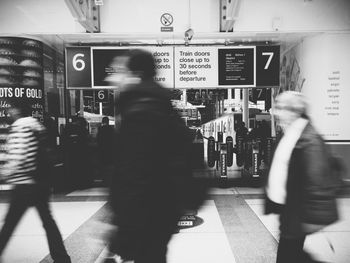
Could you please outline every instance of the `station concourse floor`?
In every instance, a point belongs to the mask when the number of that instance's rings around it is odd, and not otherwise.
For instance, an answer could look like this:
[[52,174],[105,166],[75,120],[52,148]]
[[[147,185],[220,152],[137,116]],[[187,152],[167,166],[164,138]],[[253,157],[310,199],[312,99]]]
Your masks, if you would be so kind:
[[[274,263],[278,244],[279,228],[278,217],[274,215],[263,215],[263,189],[259,187],[253,187],[239,183],[233,183],[224,187],[215,187],[211,188],[209,197],[196,215],[204,220],[200,225],[190,228],[182,229],[172,237],[168,247],[168,263]],[[101,186],[89,189],[62,194],[54,194],[51,200],[51,206],[53,215],[63,236],[64,242],[73,263],[102,263],[106,255],[106,238],[112,229],[108,221],[110,214],[107,203],[108,189]],[[5,250],[0,262],[5,263],[45,263],[52,262],[49,252],[45,234],[38,215],[34,208],[30,208],[21,220]],[[340,221],[318,233],[308,237],[306,241],[305,248],[319,259],[329,262],[342,263],[350,263],[350,194],[344,193],[338,201],[341,217]],[[9,200],[7,191],[0,191],[0,227],[2,226]],[[238,182],[239,170],[228,173]],[[334,247],[333,252],[329,243]],[[161,210],[159,214],[161,220]]]

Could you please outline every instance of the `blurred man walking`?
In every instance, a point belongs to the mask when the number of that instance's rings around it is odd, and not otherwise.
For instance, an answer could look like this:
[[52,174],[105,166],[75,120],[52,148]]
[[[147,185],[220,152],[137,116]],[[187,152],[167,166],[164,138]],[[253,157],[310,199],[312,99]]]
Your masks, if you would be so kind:
[[7,156],[5,165],[1,170],[1,177],[8,183],[14,185],[9,209],[6,216],[5,221],[0,233],[0,257],[19,221],[28,207],[35,206],[39,214],[46,232],[50,253],[55,263],[70,263],[71,261],[64,246],[60,232],[51,214],[49,206],[50,187],[49,186],[49,168],[50,166],[47,153],[42,153],[40,147],[46,148],[47,142],[47,138],[46,131],[43,125],[35,119],[30,117],[31,109],[27,101],[18,99],[12,102],[9,111],[10,118],[14,121],[10,128],[6,146],[7,150]]

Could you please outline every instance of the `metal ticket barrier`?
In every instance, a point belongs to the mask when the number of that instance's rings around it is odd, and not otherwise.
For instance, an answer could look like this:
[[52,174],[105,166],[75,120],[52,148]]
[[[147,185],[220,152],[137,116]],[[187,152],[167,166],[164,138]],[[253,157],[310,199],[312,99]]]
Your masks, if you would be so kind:
[[217,170],[220,171],[220,179],[227,179],[227,167],[231,167],[233,164],[233,160],[234,152],[236,155],[236,160],[237,166],[242,166],[241,174],[243,178],[249,179],[250,178],[259,178],[268,168],[271,162],[276,142],[276,139],[269,137],[263,143],[259,138],[255,139],[246,140],[242,137],[238,137],[234,148],[233,139],[231,136],[226,137],[226,141],[224,144],[222,133],[218,132],[218,140],[217,142],[213,136],[206,138],[208,140],[207,155],[207,163],[210,168],[216,167]]
[[226,137],[227,153],[227,166],[230,167],[233,165],[233,152],[234,154],[233,138],[231,136],[227,136],[229,137]]
[[236,162],[237,166],[242,166],[244,163],[244,138],[242,136],[238,136],[237,138],[236,145]]
[[208,166],[212,168],[213,167],[215,166],[216,156],[216,145],[215,138],[212,136],[211,135],[208,139],[207,156],[208,161],[207,159]]
[[252,164],[251,173],[252,177],[259,177],[260,169],[260,141],[254,141],[252,144]]
[[212,135],[208,138],[207,157],[208,158],[207,162],[208,166],[212,168],[216,166],[216,170],[220,171],[219,179],[225,181],[228,179],[227,174],[227,167],[231,167],[233,164],[233,154],[234,150],[233,143],[233,139],[231,136],[227,136],[225,144],[223,141],[223,136],[222,132],[218,132],[218,141],[215,141],[215,139]]
[[257,178],[260,176],[260,141],[258,140],[249,140],[244,143],[244,164],[242,170],[241,169],[242,178],[246,179]]
[[233,164],[233,155],[236,154],[236,161],[237,165],[242,167],[241,172],[242,178],[246,179],[261,178],[267,170],[271,162],[276,142],[276,139],[269,137],[263,142],[258,138],[245,140],[243,137],[238,137],[235,147],[233,145],[233,139],[230,135],[226,138],[226,142],[224,144],[222,133],[218,133],[218,140],[217,142],[213,136],[208,137],[207,158],[207,163],[210,168],[216,167],[216,170],[220,172],[219,176],[220,180],[227,180],[227,167],[231,167]]
[[219,162],[217,162],[219,166],[220,173],[220,177],[223,179],[227,179],[227,145],[224,143],[220,143],[219,146]]
[[265,151],[264,160],[267,165],[270,165],[272,161],[274,151],[276,144],[276,138],[274,137],[268,137],[266,141],[266,147]]
[[244,156],[242,162],[243,162],[242,177],[248,179],[261,177],[266,174],[272,161],[274,151],[276,144],[276,138],[268,137],[265,141],[261,141],[258,137],[258,139],[248,140],[243,142],[243,152],[242,156]]

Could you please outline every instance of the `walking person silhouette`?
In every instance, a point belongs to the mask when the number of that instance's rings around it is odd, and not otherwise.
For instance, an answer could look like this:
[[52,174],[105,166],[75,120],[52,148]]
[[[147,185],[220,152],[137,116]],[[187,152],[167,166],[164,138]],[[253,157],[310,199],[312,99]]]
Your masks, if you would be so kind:
[[6,156],[6,162],[4,166],[1,170],[1,177],[8,183],[14,185],[12,196],[7,214],[5,218],[4,224],[0,232],[0,258],[11,236],[27,208],[34,206],[37,210],[42,221],[47,237],[50,253],[55,263],[70,263],[71,261],[64,246],[60,232],[51,214],[49,203],[49,199],[51,190],[49,184],[48,163],[42,163],[40,159],[46,158],[40,152],[40,147],[44,147],[48,144],[46,131],[43,125],[37,120],[30,116],[31,108],[27,101],[16,98],[11,104],[11,108],[8,111],[10,118],[14,121],[10,127],[9,133],[6,144],[7,151]]

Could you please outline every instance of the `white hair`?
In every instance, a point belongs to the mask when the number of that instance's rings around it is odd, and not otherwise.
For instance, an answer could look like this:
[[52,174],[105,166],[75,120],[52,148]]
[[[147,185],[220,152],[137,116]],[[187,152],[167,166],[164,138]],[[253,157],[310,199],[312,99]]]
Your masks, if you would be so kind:
[[280,105],[280,103],[284,105],[284,109],[294,112],[300,115],[301,116],[306,117],[308,116],[307,111],[308,113],[308,103],[306,98],[302,93],[294,91],[285,91],[277,96],[276,99],[276,103]]

